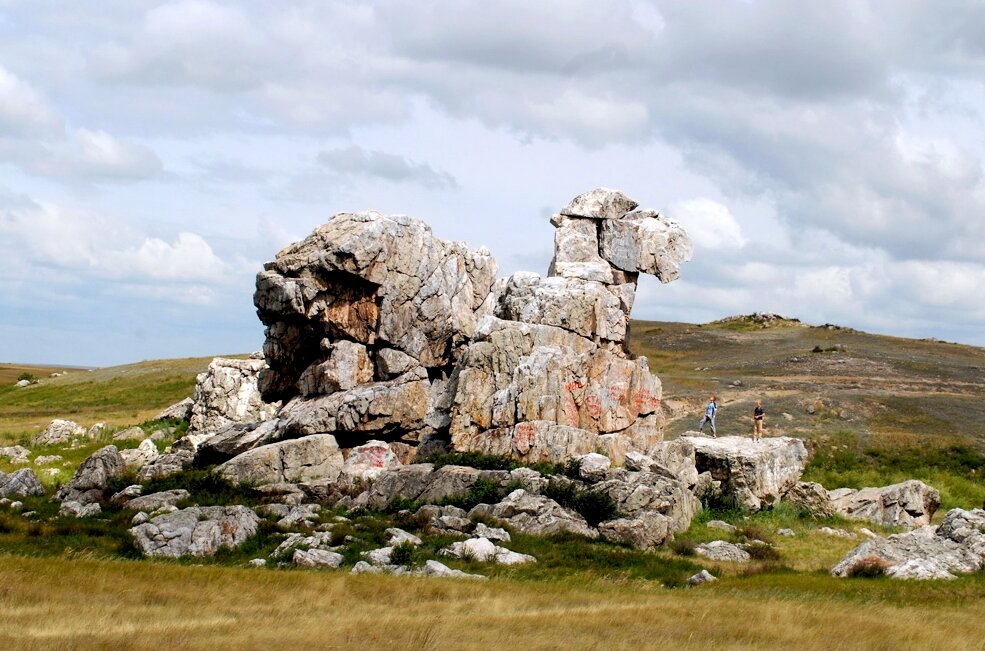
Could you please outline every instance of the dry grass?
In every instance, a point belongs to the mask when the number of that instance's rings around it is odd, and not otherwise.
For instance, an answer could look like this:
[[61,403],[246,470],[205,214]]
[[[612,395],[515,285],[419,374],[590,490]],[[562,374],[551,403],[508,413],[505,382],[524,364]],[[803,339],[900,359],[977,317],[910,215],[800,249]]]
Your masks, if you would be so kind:
[[671,591],[646,583],[580,585],[496,580],[487,582],[350,575],[332,572],[272,571],[81,559],[37,559],[0,556],[0,649],[159,649],[350,648],[479,649],[520,647],[524,649],[754,649],[771,648],[822,649],[984,649],[980,626],[985,586],[974,579],[942,588],[958,595],[953,599],[925,598],[909,604],[886,597],[885,591],[906,590],[884,580],[837,580],[826,577],[798,577],[798,589],[791,589],[775,578],[728,579],[697,589]]

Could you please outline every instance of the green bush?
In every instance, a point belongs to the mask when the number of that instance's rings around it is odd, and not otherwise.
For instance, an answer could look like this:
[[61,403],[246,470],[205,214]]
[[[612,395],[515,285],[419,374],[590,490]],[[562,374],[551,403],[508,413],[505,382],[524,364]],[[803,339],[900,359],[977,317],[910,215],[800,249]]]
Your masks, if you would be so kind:
[[408,566],[413,563],[416,549],[410,542],[403,542],[393,547],[390,557],[390,564],[397,565]]
[[573,482],[559,481],[552,479],[542,494],[547,497],[559,503],[560,505],[575,511],[585,518],[590,526],[596,526],[600,523],[618,516],[616,505],[607,494],[583,488]]
[[23,381],[27,381],[33,383],[37,382],[37,378],[32,374],[28,372],[25,372],[20,374],[17,378],[17,382]]

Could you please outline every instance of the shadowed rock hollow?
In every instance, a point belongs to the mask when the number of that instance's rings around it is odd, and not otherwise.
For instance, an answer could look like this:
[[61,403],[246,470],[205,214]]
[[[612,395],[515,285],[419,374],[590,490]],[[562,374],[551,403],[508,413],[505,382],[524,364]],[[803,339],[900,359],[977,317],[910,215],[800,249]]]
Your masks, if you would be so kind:
[[628,450],[645,449],[661,439],[659,414],[661,386],[644,359],[631,357],[624,346],[639,273],[651,273],[666,283],[677,277],[679,264],[691,256],[691,244],[681,226],[653,211],[636,210],[637,203],[617,191],[600,188],[578,196],[550,220],[556,229],[554,257],[547,278],[525,271],[497,280],[497,263],[489,251],[435,238],[427,224],[415,219],[372,212],[336,214],[304,240],[286,248],[258,274],[255,305],[266,330],[264,354],[268,367],[260,373],[259,387],[265,401],[286,403],[255,444],[317,434],[333,434],[344,449],[375,439],[431,450],[448,445],[455,450],[509,455],[526,460],[557,460],[602,449],[619,461]]

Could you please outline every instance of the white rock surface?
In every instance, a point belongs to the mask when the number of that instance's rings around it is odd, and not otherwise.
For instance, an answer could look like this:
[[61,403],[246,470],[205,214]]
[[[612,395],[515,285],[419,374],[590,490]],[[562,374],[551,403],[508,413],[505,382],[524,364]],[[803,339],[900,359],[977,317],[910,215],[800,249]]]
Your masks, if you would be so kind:
[[263,400],[258,389],[258,376],[267,366],[263,359],[235,359],[215,358],[204,373],[198,374],[188,430],[189,434],[209,434],[214,433],[231,423],[257,422],[273,417],[280,405],[275,402],[269,404]]
[[144,439],[137,448],[121,450],[119,453],[125,464],[128,469],[138,469],[151,462],[159,456],[158,450],[154,442],[150,439]]
[[216,470],[221,476],[234,483],[271,484],[285,482],[300,482],[322,479],[336,480],[339,476],[343,465],[342,454],[333,435],[322,434],[270,444],[246,452],[219,466]]
[[940,503],[940,492],[918,480],[909,480],[904,482],[879,488],[865,488],[858,490],[841,489],[836,493],[837,499],[831,499],[833,510],[847,519],[866,521],[886,526],[899,526],[911,529],[929,524]]
[[710,472],[714,480],[720,481],[723,492],[734,497],[742,508],[753,512],[775,504],[799,481],[808,460],[808,451],[801,440],[788,437],[768,437],[756,442],[749,438],[732,436],[715,438],[684,435],[694,447],[698,472]]
[[292,559],[295,564],[302,567],[317,568],[336,568],[340,567],[344,560],[343,555],[338,553],[321,549],[313,549],[309,550],[295,550]]
[[850,552],[830,571],[833,576],[850,576],[860,565],[878,563],[885,566],[887,575],[896,578],[919,579],[952,579],[955,575],[980,571],[985,565],[985,509],[966,510],[951,509],[938,527],[927,525],[905,533],[867,540]]
[[237,547],[258,531],[259,519],[253,511],[245,506],[214,506],[210,507],[192,507],[153,517],[150,521],[134,527],[130,530],[137,545],[145,555],[175,558],[185,555],[198,556],[214,555],[221,547]]
[[59,419],[53,419],[45,429],[32,440],[32,444],[37,445],[43,445],[64,444],[69,443],[71,440],[85,437],[87,432],[86,428],[71,420]]
[[582,535],[591,538],[598,538],[598,532],[589,526],[582,516],[573,511],[566,509],[553,500],[543,496],[530,494],[522,489],[517,489],[496,505],[478,505],[469,512],[470,517],[477,513],[486,514],[504,521],[514,530],[534,535],[549,535],[565,531]]
[[0,498],[21,497],[35,496],[44,494],[44,488],[32,470],[26,468],[7,474],[0,471]]
[[695,552],[700,555],[711,560],[730,562],[748,562],[751,558],[748,552],[736,545],[723,540],[718,540],[699,545],[695,548]]

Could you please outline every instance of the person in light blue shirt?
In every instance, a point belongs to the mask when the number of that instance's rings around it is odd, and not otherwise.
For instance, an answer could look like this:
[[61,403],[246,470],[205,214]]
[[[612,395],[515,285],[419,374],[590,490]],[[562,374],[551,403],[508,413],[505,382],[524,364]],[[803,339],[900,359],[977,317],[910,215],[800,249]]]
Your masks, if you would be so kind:
[[717,404],[717,396],[712,396],[706,407],[705,413],[699,425],[699,431],[703,431],[705,424],[710,424],[712,436],[717,438],[717,434],[715,422],[718,407]]

